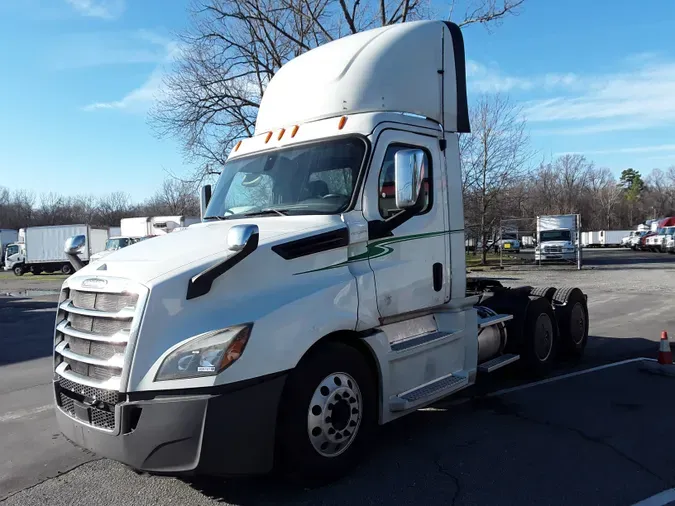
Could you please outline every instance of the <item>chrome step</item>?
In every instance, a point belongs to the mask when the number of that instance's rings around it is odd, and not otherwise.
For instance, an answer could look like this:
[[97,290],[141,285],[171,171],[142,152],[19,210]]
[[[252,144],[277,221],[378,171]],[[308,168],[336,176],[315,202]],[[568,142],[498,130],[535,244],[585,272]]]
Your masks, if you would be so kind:
[[455,332],[449,332],[435,331],[429,333],[397,341],[391,344],[391,350],[395,352],[401,352],[420,346],[444,339],[456,333],[458,338],[462,335]]
[[496,315],[481,319],[479,318],[478,324],[479,328],[483,328],[491,326],[508,321],[513,320],[513,315],[507,315],[499,314],[501,315]]
[[512,354],[504,354],[481,364],[478,367],[478,371],[482,373],[490,373],[507,365],[515,362],[520,359],[520,355]]
[[425,403],[441,398],[468,385],[469,381],[468,377],[459,373],[457,374],[450,374],[437,379],[400,394],[390,399],[389,404],[390,411],[403,411],[414,408]]

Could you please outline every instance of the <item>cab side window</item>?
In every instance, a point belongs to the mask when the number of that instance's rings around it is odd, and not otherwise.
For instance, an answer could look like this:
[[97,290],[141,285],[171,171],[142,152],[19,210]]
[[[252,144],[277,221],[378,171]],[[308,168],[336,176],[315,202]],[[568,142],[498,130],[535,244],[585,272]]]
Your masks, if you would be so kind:
[[[388,147],[384,158],[379,177],[379,192],[378,205],[380,214],[385,220],[401,211],[396,207],[395,190],[395,155],[398,151],[406,149],[416,148],[417,147],[395,144]],[[422,191],[420,195],[420,201],[421,205],[420,210],[417,214],[424,214],[431,208],[431,165],[428,153],[425,150],[424,161],[424,166],[427,168],[425,178],[422,183]]]

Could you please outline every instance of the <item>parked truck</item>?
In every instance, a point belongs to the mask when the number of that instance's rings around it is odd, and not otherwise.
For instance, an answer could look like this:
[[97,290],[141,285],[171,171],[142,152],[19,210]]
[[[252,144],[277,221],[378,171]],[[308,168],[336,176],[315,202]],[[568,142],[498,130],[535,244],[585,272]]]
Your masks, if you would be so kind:
[[85,235],[86,243],[82,253],[82,261],[88,263],[90,256],[104,249],[108,232],[105,228],[96,228],[82,224],[76,225],[65,225],[30,227],[24,229],[23,242],[11,243],[5,250],[4,270],[13,271],[15,275],[20,276],[27,272],[38,274],[42,272],[51,273],[59,271],[65,274],[71,274],[74,270],[64,251],[64,243],[70,237],[76,235]]
[[200,222],[200,218],[196,217],[172,216],[159,216],[155,217],[149,217],[127,218],[121,220],[121,225],[117,234],[109,238],[103,251],[98,253],[92,257],[92,261],[100,260],[112,252],[131,245],[148,238],[173,232],[179,230],[192,224]]
[[12,244],[17,242],[18,238],[18,231],[14,229],[0,229],[0,267],[4,266],[5,251],[8,245]]
[[577,258],[577,250],[578,242],[577,233],[578,227],[577,223],[578,219],[578,215],[548,215],[548,216],[537,216],[537,237],[538,241],[535,250],[535,261],[575,261]]
[[[101,271],[92,263],[68,278],[62,287],[54,336],[54,392],[59,429],[76,444],[149,473],[237,475],[267,473],[276,465],[283,473],[312,484],[342,476],[357,463],[376,428],[475,384],[477,376],[514,363],[535,376],[545,375],[560,353],[582,356],[588,335],[587,297],[577,288],[505,288],[496,280],[466,278],[464,220],[458,134],[469,132],[463,40],[460,28],[449,22],[415,21],[366,31],[319,46],[282,66],[267,86],[259,109],[253,136],[236,143],[212,192],[204,187],[202,223],[110,253]],[[396,191],[381,192],[385,184]]]

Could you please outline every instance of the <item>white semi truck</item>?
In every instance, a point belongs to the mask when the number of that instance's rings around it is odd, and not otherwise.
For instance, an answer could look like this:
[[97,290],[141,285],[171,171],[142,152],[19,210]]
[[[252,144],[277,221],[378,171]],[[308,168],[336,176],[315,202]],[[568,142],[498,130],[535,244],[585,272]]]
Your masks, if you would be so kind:
[[579,243],[578,230],[578,215],[546,215],[548,216],[537,216],[537,246],[535,249],[535,261],[575,261],[577,258],[577,248]]
[[23,229],[22,242],[11,244],[5,250],[4,270],[13,271],[15,275],[20,276],[27,272],[38,274],[42,272],[52,273],[59,271],[65,274],[70,274],[74,271],[72,266],[63,250],[63,246],[66,239],[74,235],[85,235],[85,246],[83,247],[81,259],[85,263],[89,261],[90,256],[104,249],[108,235],[107,229],[101,228],[96,228],[83,224],[63,225],[31,227]]
[[[342,476],[358,461],[375,428],[473,385],[478,375],[515,362],[534,375],[544,374],[562,352],[581,356],[588,337],[587,297],[578,289],[503,288],[497,281],[466,279],[464,220],[458,134],[469,132],[463,40],[460,29],[452,23],[425,21],[384,27],[345,37],[303,54],[281,68],[268,85],[259,109],[254,136],[239,142],[231,153],[212,192],[205,186],[203,223],[114,252],[71,275],[62,286],[54,336],[54,392],[59,429],[74,443],[143,471],[172,474],[195,473],[230,475],[268,473],[274,468],[312,484]],[[67,250],[77,253],[77,240]]]

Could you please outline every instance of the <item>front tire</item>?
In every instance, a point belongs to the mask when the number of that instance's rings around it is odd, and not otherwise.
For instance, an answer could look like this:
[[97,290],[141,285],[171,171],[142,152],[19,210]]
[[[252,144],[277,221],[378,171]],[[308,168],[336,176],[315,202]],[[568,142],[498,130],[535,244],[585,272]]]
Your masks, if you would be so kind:
[[69,264],[64,264],[61,269],[62,274],[67,275],[68,275],[72,274],[73,270],[72,266]]
[[279,409],[279,428],[277,436],[278,469],[296,481],[312,486],[325,484],[340,478],[356,467],[362,457],[376,425],[377,407],[377,398],[373,374],[364,356],[354,348],[340,343],[328,343],[313,351],[303,359],[289,377],[286,384]]
[[15,276],[22,276],[24,273],[23,267],[21,266],[15,266],[13,269],[13,274],[14,272]]

